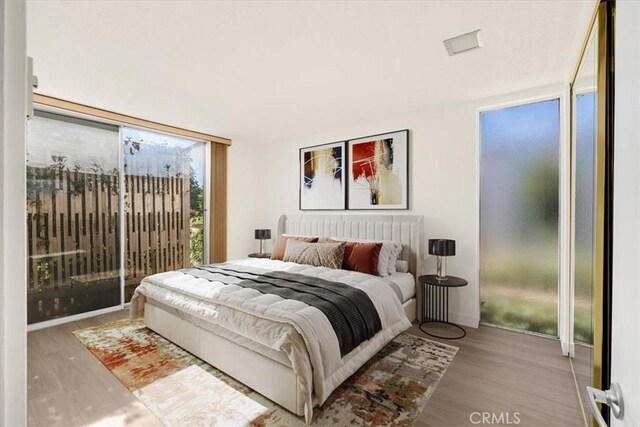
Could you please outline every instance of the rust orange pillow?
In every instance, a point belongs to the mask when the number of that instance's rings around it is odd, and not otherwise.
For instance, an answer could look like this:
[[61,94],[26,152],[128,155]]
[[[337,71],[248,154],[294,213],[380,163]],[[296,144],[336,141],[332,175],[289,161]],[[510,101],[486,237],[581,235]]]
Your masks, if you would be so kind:
[[[373,275],[379,275],[378,268],[379,257],[382,246],[382,243],[367,243],[346,241],[342,269],[356,271]],[[329,239],[328,242],[340,242]]]
[[292,239],[309,243],[317,243],[319,239],[318,237],[304,236],[279,235],[276,239],[272,251],[271,260],[283,260],[285,254],[287,239]]

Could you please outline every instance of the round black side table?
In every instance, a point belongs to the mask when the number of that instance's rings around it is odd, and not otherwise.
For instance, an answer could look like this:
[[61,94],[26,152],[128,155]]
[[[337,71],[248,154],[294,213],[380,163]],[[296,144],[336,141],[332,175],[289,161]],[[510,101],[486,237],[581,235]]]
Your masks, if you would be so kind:
[[252,253],[247,255],[249,256],[247,257],[254,258],[271,258],[271,253]]
[[[460,339],[466,336],[466,332],[464,328],[448,321],[448,313],[449,289],[455,287],[461,287],[465,286],[469,283],[464,279],[452,276],[448,276],[446,280],[439,280],[436,275],[423,275],[418,278],[422,285],[423,297],[422,315],[420,328],[425,334],[442,339]],[[453,326],[461,331],[463,335],[451,337],[437,335],[427,331],[425,325],[431,323],[438,323]]]

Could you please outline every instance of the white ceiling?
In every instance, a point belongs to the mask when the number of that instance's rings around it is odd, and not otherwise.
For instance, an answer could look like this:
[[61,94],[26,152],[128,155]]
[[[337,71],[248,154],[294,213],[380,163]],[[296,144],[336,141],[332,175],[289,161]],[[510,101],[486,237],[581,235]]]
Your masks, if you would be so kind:
[[[84,2],[32,1],[28,3],[28,51],[35,59],[35,70],[41,84],[38,92],[160,122],[227,137],[237,140],[272,141],[290,139],[475,99],[517,91],[568,80],[595,1],[536,1],[314,2],[140,2],[92,1]],[[485,48],[449,58],[441,40],[480,28],[484,32]]]

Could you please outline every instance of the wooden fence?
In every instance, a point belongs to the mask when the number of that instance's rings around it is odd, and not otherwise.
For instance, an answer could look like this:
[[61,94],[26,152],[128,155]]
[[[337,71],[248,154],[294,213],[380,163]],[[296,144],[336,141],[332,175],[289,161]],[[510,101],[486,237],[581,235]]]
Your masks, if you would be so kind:
[[[29,309],[29,323],[120,304],[120,269],[119,197],[118,175],[101,172],[89,173],[64,169],[42,168],[27,166],[28,289]],[[171,177],[125,175],[125,243],[125,299],[129,300],[135,287],[145,275],[189,266],[190,211],[189,176]]]
[[[134,288],[145,276],[159,272],[172,270],[189,266],[190,262],[189,246],[190,242],[190,196],[189,177],[167,177],[129,175],[125,177],[126,196],[125,203],[126,269],[128,273],[126,279],[126,289]],[[126,299],[130,299],[129,291]]]

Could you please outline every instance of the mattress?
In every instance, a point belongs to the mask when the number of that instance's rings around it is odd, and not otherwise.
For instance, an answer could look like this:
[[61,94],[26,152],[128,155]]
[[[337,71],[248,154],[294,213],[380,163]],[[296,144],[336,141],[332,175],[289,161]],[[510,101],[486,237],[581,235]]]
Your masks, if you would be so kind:
[[399,289],[402,296],[401,301],[403,304],[415,296],[416,292],[416,284],[414,275],[410,273],[395,273],[391,275],[384,278],[394,283]]
[[351,271],[330,269],[264,259],[250,259],[233,262],[233,264],[258,269],[287,272],[340,283],[360,290],[368,295],[380,318],[382,329],[374,336],[358,345],[355,349],[342,357],[335,331],[323,312],[302,302],[284,298],[271,294],[263,294],[256,290],[195,277],[180,271],[161,273],[145,278],[135,292],[131,305],[131,316],[135,318],[143,315],[144,305],[148,300],[159,306],[167,307],[182,318],[229,339],[290,367],[298,377],[305,404],[305,417],[310,420],[313,412],[314,394],[318,404],[322,404],[330,394],[336,388],[396,336],[411,325],[404,312],[401,299],[410,294],[407,284],[411,275],[395,275],[393,280]]
[[248,338],[218,326],[214,323],[203,320],[184,311],[172,307],[153,299],[147,299],[147,303],[160,308],[175,316],[213,333],[228,340],[269,358],[287,367],[291,367],[291,362],[285,353],[281,351],[277,351]]
[[[261,354],[288,367],[291,367],[291,363],[286,354],[280,351],[276,351],[241,335],[235,333],[220,327],[210,322],[207,322],[185,312],[169,306],[153,299],[148,299],[147,302],[163,309],[173,315],[205,329],[244,347],[250,350]],[[410,273],[394,273],[384,279],[396,284],[399,289],[402,296],[401,302],[404,304],[415,296],[415,281],[414,276]]]

